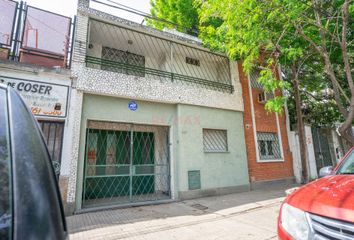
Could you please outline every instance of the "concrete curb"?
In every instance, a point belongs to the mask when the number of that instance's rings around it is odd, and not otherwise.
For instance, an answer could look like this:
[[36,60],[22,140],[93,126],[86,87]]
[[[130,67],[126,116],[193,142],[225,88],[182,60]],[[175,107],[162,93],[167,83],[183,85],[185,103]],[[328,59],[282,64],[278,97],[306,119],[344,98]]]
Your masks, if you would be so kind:
[[268,200],[261,201],[247,204],[240,205],[238,206],[225,209],[213,212],[209,212],[213,214],[214,213],[216,214],[225,216],[234,215],[240,214],[263,208],[277,204],[281,202],[286,198],[283,197],[279,197],[281,198],[276,198]]

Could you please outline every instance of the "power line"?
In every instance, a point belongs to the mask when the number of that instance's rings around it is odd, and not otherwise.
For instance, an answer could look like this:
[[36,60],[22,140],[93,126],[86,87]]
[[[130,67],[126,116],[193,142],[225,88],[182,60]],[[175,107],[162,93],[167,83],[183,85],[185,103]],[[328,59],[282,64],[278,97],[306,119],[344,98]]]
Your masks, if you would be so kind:
[[[120,5],[125,7],[123,7],[117,6],[102,2],[98,0],[91,0],[91,1],[99,3],[105,5],[109,7],[112,7],[121,10],[125,11],[138,15],[149,18],[153,20],[160,21],[171,24],[176,26],[180,26],[177,24],[164,19],[155,17],[146,13],[140,11],[133,8],[131,8],[122,4],[119,4]],[[109,0],[105,0],[117,5],[118,5],[118,3]]]
[[125,5],[111,0],[106,0],[106,1],[122,7],[136,12],[141,14],[148,15],[152,15],[147,13],[146,13],[142,11],[136,9]]
[[111,0],[106,0],[106,1],[111,3],[115,5],[113,5],[97,0],[90,0],[92,1],[103,5],[121,10],[135,14],[141,16],[145,18],[148,18],[153,20],[163,22],[172,25],[176,27],[181,27],[185,29],[190,30],[193,32],[197,32],[196,30],[191,28],[187,27],[181,25],[162,18],[156,17],[150,14],[144,12],[125,5]]

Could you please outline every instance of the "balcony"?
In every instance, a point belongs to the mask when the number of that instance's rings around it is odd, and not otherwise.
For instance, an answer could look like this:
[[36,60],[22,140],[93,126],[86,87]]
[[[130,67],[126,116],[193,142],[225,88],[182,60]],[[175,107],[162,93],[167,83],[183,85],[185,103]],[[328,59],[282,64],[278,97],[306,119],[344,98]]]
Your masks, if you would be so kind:
[[70,68],[70,56],[72,29],[73,24],[70,18],[30,6],[23,2],[17,2],[9,0],[0,0],[0,8],[3,15],[0,24],[0,60],[6,60],[15,61],[23,63],[39,65],[47,67],[55,67]]
[[177,41],[163,37],[163,32],[157,31],[157,34],[148,33],[108,23],[93,19],[89,19],[88,46],[86,56],[86,66],[90,68],[130,75],[138,77],[148,77],[193,85],[219,91],[233,93],[234,88],[231,82],[230,65],[228,58],[222,55],[211,52],[196,45],[185,44],[181,41]]

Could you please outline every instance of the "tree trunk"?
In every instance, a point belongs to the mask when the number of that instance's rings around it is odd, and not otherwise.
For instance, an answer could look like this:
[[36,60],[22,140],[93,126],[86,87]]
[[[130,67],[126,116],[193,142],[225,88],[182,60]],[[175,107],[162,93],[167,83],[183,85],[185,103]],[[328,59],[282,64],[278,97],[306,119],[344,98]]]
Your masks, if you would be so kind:
[[[352,130],[352,125],[354,117],[354,87],[353,80],[351,74],[350,66],[347,51],[347,30],[349,10],[349,0],[345,0],[342,9],[342,16],[343,20],[342,29],[342,41],[340,44],[342,51],[343,62],[345,67],[345,72],[350,90],[351,90],[351,100],[347,99],[349,105],[349,112],[341,102],[340,94],[338,90],[339,84],[338,80],[333,69],[333,66],[331,62],[330,56],[327,50],[327,41],[326,34],[324,28],[320,28],[321,48],[315,45],[315,49],[320,53],[324,60],[326,73],[329,77],[332,82],[333,86],[335,100],[342,115],[346,119],[344,123],[340,126],[339,131],[342,137],[347,140],[350,144],[354,146],[354,138]],[[314,12],[317,24],[320,26],[322,25],[321,19],[321,13],[319,10],[321,7],[320,1],[316,0],[313,0]]]
[[299,88],[299,83],[297,71],[295,64],[292,67],[292,73],[294,88],[294,95],[296,108],[297,124],[297,130],[299,138],[300,151],[301,163],[302,170],[301,172],[302,178],[301,182],[304,183],[308,182],[309,178],[308,179],[307,158],[307,153],[306,142],[305,131],[302,114],[301,105],[301,100]]
[[352,125],[354,117],[354,86],[349,60],[347,49],[347,30],[349,14],[349,0],[346,0],[343,5],[342,12],[343,23],[342,26],[342,40],[341,45],[343,62],[345,67],[345,71],[350,90],[351,90],[351,99],[348,114],[346,118],[346,121],[340,126],[339,131],[344,138],[353,145],[354,145],[354,138],[352,129]]
[[342,137],[346,140],[353,146],[354,146],[354,138],[352,129],[352,125],[354,117],[354,96],[352,96],[351,105],[350,103],[349,111],[348,115],[344,123],[340,126],[338,130]]

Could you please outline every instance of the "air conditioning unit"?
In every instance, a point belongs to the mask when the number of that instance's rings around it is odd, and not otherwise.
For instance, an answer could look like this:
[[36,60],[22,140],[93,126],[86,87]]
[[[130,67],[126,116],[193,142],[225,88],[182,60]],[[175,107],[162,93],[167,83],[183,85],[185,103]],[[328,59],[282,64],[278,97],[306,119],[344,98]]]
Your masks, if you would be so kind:
[[262,104],[265,104],[267,101],[268,100],[271,98],[271,94],[269,94],[264,91],[258,94],[258,102]]

